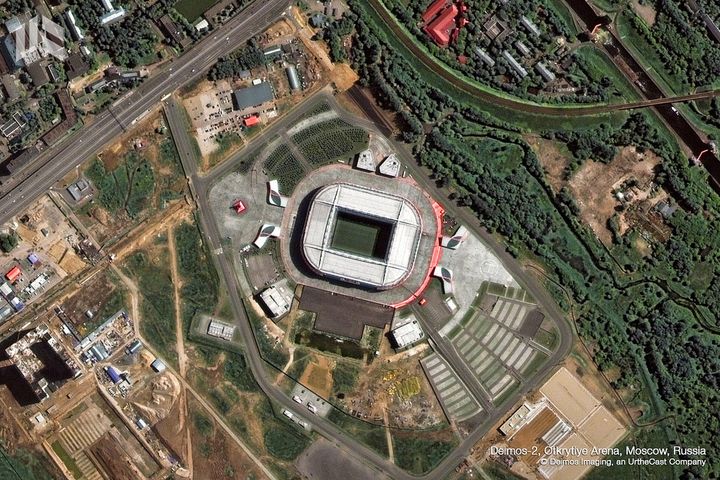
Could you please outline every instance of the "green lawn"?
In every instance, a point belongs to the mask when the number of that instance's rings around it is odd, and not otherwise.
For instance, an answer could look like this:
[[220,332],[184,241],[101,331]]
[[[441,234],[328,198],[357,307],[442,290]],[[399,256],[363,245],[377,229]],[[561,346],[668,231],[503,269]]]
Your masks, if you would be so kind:
[[656,49],[646,40],[645,36],[634,27],[632,19],[635,13],[626,11],[617,15],[616,23],[617,31],[624,44],[637,60],[660,85],[669,94],[681,95],[688,93],[688,87],[684,85],[682,81],[673,75],[668,71]]
[[574,54],[583,60],[592,81],[599,82],[604,77],[609,77],[616,92],[610,92],[611,97],[609,101],[614,102],[641,100],[641,98],[634,87],[630,82],[618,69],[608,56],[593,45],[583,45],[576,50]]
[[206,10],[215,4],[218,0],[181,0],[175,4],[175,9],[191,23],[198,19]]
[[332,243],[332,247],[339,250],[367,257],[376,257],[376,248],[383,226],[380,222],[366,221],[362,221],[362,219],[348,218],[338,214],[333,234]]

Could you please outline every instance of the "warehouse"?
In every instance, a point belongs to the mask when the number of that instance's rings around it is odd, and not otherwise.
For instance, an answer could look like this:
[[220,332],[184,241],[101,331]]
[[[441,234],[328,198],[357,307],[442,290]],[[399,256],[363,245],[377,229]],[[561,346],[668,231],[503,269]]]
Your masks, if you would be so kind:
[[233,93],[233,103],[236,110],[244,110],[251,107],[256,107],[273,100],[274,98],[272,89],[270,83],[266,82],[263,82],[256,85],[236,90]]
[[271,318],[275,319],[280,317],[289,311],[292,300],[292,295],[284,287],[277,285],[272,285],[261,293],[259,297],[262,304],[269,313]]

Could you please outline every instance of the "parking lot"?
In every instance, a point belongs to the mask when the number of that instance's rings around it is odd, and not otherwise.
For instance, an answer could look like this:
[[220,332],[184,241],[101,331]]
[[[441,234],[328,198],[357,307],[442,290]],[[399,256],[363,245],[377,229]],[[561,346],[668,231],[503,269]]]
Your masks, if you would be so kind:
[[[455,350],[471,370],[476,373],[478,380],[490,399],[497,402],[507,393],[519,385],[522,380],[529,377],[533,372],[533,366],[546,357],[545,353],[532,343],[530,338],[522,336],[520,332],[529,313],[536,309],[534,304],[512,298],[516,296],[524,297],[524,293],[515,289],[508,289],[512,294],[511,298],[502,297],[484,294],[482,298],[472,306],[469,313],[458,326],[448,333],[447,337]],[[485,305],[492,304],[489,313],[480,308],[481,303]]]
[[332,405],[331,405],[311,391],[306,388],[302,385],[297,383],[291,392],[291,396],[297,404],[297,411],[295,412],[307,417],[309,417],[314,414],[321,417],[326,417],[332,409]]
[[421,360],[421,364],[446,414],[451,420],[459,422],[472,417],[482,412],[482,408],[477,401],[469,392],[467,388],[462,382],[457,375],[449,366],[446,360],[441,356],[437,354],[432,354]]

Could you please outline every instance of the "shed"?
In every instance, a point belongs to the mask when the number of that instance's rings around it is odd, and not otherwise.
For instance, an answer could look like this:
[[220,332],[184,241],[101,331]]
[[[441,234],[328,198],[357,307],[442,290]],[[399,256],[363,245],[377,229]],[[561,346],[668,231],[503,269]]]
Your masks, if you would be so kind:
[[35,252],[31,252],[28,256],[27,259],[30,263],[31,265],[35,265],[39,263],[40,261],[39,257]]
[[164,372],[166,370],[166,366],[163,361],[158,358],[157,358],[151,363],[151,367],[155,372],[160,373]]
[[16,265],[10,270],[5,275],[6,279],[12,283],[14,283],[22,273],[20,268]]
[[290,65],[286,68],[286,72],[291,90],[298,90],[302,87],[300,81],[296,67],[294,65]]

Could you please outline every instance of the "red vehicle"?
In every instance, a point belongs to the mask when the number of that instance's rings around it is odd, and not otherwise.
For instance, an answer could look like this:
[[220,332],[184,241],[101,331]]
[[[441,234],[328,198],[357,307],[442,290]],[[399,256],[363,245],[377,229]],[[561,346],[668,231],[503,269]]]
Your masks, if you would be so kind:
[[233,208],[234,208],[237,214],[239,214],[243,213],[246,209],[246,207],[243,201],[239,199],[237,199],[233,204]]
[[426,298],[422,298],[421,300],[420,298],[419,304],[420,306],[424,306],[427,302],[427,299]]

